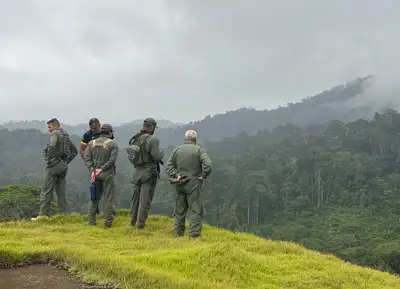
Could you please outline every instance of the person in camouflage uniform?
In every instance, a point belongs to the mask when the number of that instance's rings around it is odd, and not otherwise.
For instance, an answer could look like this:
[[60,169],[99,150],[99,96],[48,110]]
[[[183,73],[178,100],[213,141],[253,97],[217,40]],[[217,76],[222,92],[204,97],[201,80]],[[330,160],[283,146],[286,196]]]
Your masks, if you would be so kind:
[[141,131],[132,137],[129,143],[131,145],[137,145],[140,150],[137,157],[134,161],[128,152],[128,158],[134,166],[132,181],[133,187],[133,194],[131,206],[131,225],[139,229],[143,229],[147,219],[153,198],[159,175],[159,163],[163,164],[164,151],[160,150],[158,138],[154,136],[155,129],[157,125],[156,121],[152,118],[146,118],[143,123],[143,127]]
[[68,164],[77,156],[78,152],[76,146],[72,143],[68,134],[63,128],[60,128],[60,123],[55,117],[47,122],[49,134],[49,138],[47,146],[43,151],[43,155],[45,163],[45,174],[44,178],[45,180],[40,197],[40,212],[38,217],[30,219],[35,220],[41,217],[46,217],[50,216],[50,211],[51,203],[54,191],[56,191],[58,206],[58,210],[60,214],[64,214],[67,212],[66,183],[66,177],[68,170]]
[[174,216],[175,220],[174,229],[175,236],[183,236],[185,229],[185,221],[187,213],[190,222],[189,233],[189,237],[194,238],[201,236],[203,213],[203,206],[201,198],[204,180],[211,174],[211,161],[208,155],[204,149],[197,145],[197,134],[194,130],[190,130],[185,133],[185,143],[174,149],[166,164],[165,169],[170,178],[170,182],[176,186],[175,205]]
[[[80,149],[80,153],[83,160],[84,160],[85,150],[88,144],[91,140],[96,139],[101,136],[101,126],[100,122],[98,118],[91,118],[88,123],[89,125],[89,130],[84,133],[81,139]],[[100,207],[102,212],[104,212],[104,200],[102,199],[99,204],[99,206],[97,209],[97,214],[101,215],[100,214]],[[112,134],[111,139],[114,139],[114,136]],[[114,168],[115,170],[115,165]]]
[[114,205],[116,195],[115,172],[114,167],[117,160],[119,148],[115,141],[111,138],[113,134],[113,127],[109,124],[103,124],[101,127],[101,136],[89,142],[85,150],[84,161],[91,174],[91,183],[95,183],[97,191],[96,194],[96,201],[89,200],[88,218],[88,225],[96,225],[96,212],[101,198],[104,198],[105,207],[104,220],[104,227],[111,227],[116,215],[116,209]]

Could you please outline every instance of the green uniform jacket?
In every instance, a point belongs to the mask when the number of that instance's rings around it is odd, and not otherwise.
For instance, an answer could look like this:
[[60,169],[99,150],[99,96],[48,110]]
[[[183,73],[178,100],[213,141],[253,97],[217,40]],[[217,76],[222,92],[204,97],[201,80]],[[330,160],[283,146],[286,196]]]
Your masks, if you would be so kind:
[[[47,146],[43,151],[43,156],[45,161],[49,161],[55,158],[65,157],[68,163],[74,159],[77,155],[78,151],[75,145],[71,141],[68,134],[65,130],[61,128],[50,133]],[[67,150],[63,147],[66,143],[68,146]],[[68,151],[68,155],[64,156],[65,151]]]
[[63,148],[64,138],[62,134],[59,130],[55,130],[49,134],[48,144],[43,152],[43,154],[44,158],[47,162],[60,157],[63,150]]
[[200,177],[207,178],[211,173],[211,167],[212,163],[208,155],[204,149],[199,146],[195,144],[190,143],[186,143],[174,149],[170,157],[167,162],[165,169],[170,178],[175,178],[179,176],[191,178],[194,177]]
[[158,176],[157,168],[157,164],[163,159],[164,155],[164,151],[160,149],[159,144],[159,139],[153,135],[146,133],[139,136],[137,140],[139,144],[144,137],[145,139],[145,151],[142,155],[143,163],[137,166],[134,170],[132,178],[133,183],[137,184],[146,182],[154,177]]
[[100,137],[94,140],[90,141],[88,145],[85,150],[85,154],[84,161],[90,172],[92,172],[98,169],[102,169],[104,173],[114,174],[114,167],[117,160],[119,148],[115,141],[111,139],[105,135],[101,135]]

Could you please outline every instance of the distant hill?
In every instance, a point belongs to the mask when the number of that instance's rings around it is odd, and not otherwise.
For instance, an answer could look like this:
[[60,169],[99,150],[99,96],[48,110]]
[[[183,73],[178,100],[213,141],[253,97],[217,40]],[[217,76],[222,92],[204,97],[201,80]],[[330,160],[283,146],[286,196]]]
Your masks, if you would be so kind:
[[[11,121],[0,124],[0,129],[3,128],[11,130],[22,129],[35,129],[39,130],[43,132],[47,132],[47,125],[45,120],[34,120],[32,121]],[[76,125],[71,125],[62,123],[62,125],[69,133],[74,135],[81,136],[84,132],[88,130],[88,123],[84,123]],[[142,124],[143,120],[134,120],[134,121],[117,126],[114,126],[115,128],[132,129],[134,126],[137,130]],[[174,128],[179,126],[183,124],[174,123],[168,120],[161,119],[163,120],[157,120],[159,128]]]
[[[286,106],[270,110],[259,110],[247,108],[241,108],[237,110],[211,116],[210,115],[201,120],[183,125],[179,124],[175,124],[167,120],[163,120],[159,121],[159,127],[156,132],[163,146],[175,145],[181,143],[185,131],[189,129],[196,129],[199,135],[200,142],[209,141],[219,141],[225,138],[237,136],[239,133],[244,132],[251,135],[266,129],[273,129],[279,126],[291,123],[301,127],[317,124],[327,123],[332,120],[339,120],[345,122],[350,122],[359,119],[371,119],[376,111],[377,108],[349,102],[357,97],[362,97],[363,93],[368,89],[373,82],[373,76],[367,76],[342,85],[337,86],[311,97],[307,97],[297,103],[290,103]],[[119,143],[125,145],[133,134],[139,130],[141,126],[142,120],[135,120],[135,121],[115,127],[116,131],[116,136]],[[23,128],[33,128],[45,130],[45,121],[25,121],[23,122],[11,122],[3,124],[1,127],[10,129]],[[71,133],[80,136],[88,127],[87,123],[75,126],[63,125]]]
[[[247,108],[241,108],[237,110],[211,116],[210,115],[201,120],[173,128],[163,129],[157,129],[157,135],[164,146],[175,145],[181,143],[185,131],[189,129],[194,129],[199,133],[199,142],[210,141],[219,141],[229,137],[233,137],[243,132],[252,135],[260,131],[267,129],[273,129],[279,126],[291,123],[301,127],[305,127],[310,125],[327,123],[332,120],[339,120],[345,122],[350,122],[359,119],[371,119],[376,111],[376,108],[355,103],[349,105],[349,101],[358,97],[362,97],[363,93],[370,87],[373,82],[373,76],[367,76],[333,88],[311,97],[304,98],[301,102],[295,103],[290,103],[286,106],[270,110],[259,110]],[[118,128],[118,135],[120,140],[125,144],[128,140],[132,130],[129,127]]]
[[[0,224],[0,267],[33,262],[46,262],[53,260],[65,262],[83,277],[84,281],[124,289],[132,288],[197,289],[215,288],[220,289],[258,288],[293,289],[307,288],[312,289],[356,288],[371,289],[392,289],[400,287],[400,279],[390,274],[349,264],[331,255],[324,255],[291,243],[266,240],[247,234],[240,234],[205,226],[202,237],[198,240],[190,240],[186,238],[173,238],[173,220],[162,216],[150,216],[145,228],[142,232],[131,228],[127,211],[121,211],[117,216],[112,229],[106,230],[101,226],[103,217],[99,218],[97,227],[88,228],[86,215],[55,216],[51,218],[34,222],[10,222]],[[30,281],[28,277],[25,285],[29,285]]]

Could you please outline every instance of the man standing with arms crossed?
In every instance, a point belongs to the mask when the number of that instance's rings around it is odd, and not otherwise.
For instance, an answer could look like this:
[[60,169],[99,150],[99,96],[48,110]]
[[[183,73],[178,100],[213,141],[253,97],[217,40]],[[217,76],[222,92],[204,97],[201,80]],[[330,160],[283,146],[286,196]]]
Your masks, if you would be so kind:
[[84,161],[91,174],[91,183],[95,182],[96,188],[96,199],[89,202],[88,223],[90,225],[96,225],[96,211],[102,197],[105,203],[104,226],[108,228],[111,227],[116,215],[116,210],[114,204],[116,195],[115,174],[114,168],[118,155],[118,146],[111,137],[113,134],[113,129],[111,125],[107,124],[103,124],[101,127],[100,136],[97,138],[89,142],[85,150]]
[[196,238],[201,235],[203,214],[203,204],[201,199],[202,189],[204,181],[211,173],[211,160],[204,149],[197,145],[197,133],[193,130],[188,130],[185,134],[184,144],[175,148],[167,162],[165,169],[170,178],[171,183],[174,183],[176,187],[175,206],[174,215],[175,220],[174,229],[175,236],[179,237],[184,235],[185,228],[185,221],[187,213],[190,222],[189,237]]
[[66,177],[68,170],[68,164],[75,158],[78,153],[76,146],[71,141],[67,132],[62,128],[60,128],[60,123],[56,118],[52,118],[47,123],[49,133],[49,138],[48,143],[43,152],[43,155],[46,167],[45,168],[45,182],[40,197],[40,212],[38,217],[30,219],[32,220],[36,220],[41,217],[46,217],[50,216],[51,203],[54,191],[56,191],[58,204],[58,210],[60,214],[64,214],[67,212],[66,183]]

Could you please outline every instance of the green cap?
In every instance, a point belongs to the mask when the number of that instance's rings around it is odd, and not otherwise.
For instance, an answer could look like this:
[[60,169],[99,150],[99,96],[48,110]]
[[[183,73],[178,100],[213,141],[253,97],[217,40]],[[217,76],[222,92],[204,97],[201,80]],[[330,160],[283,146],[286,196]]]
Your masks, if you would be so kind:
[[154,118],[146,118],[143,123],[147,125],[155,125],[153,126],[157,127],[157,123]]
[[101,130],[107,132],[113,132],[113,127],[109,124],[105,124],[107,123],[101,125]]

